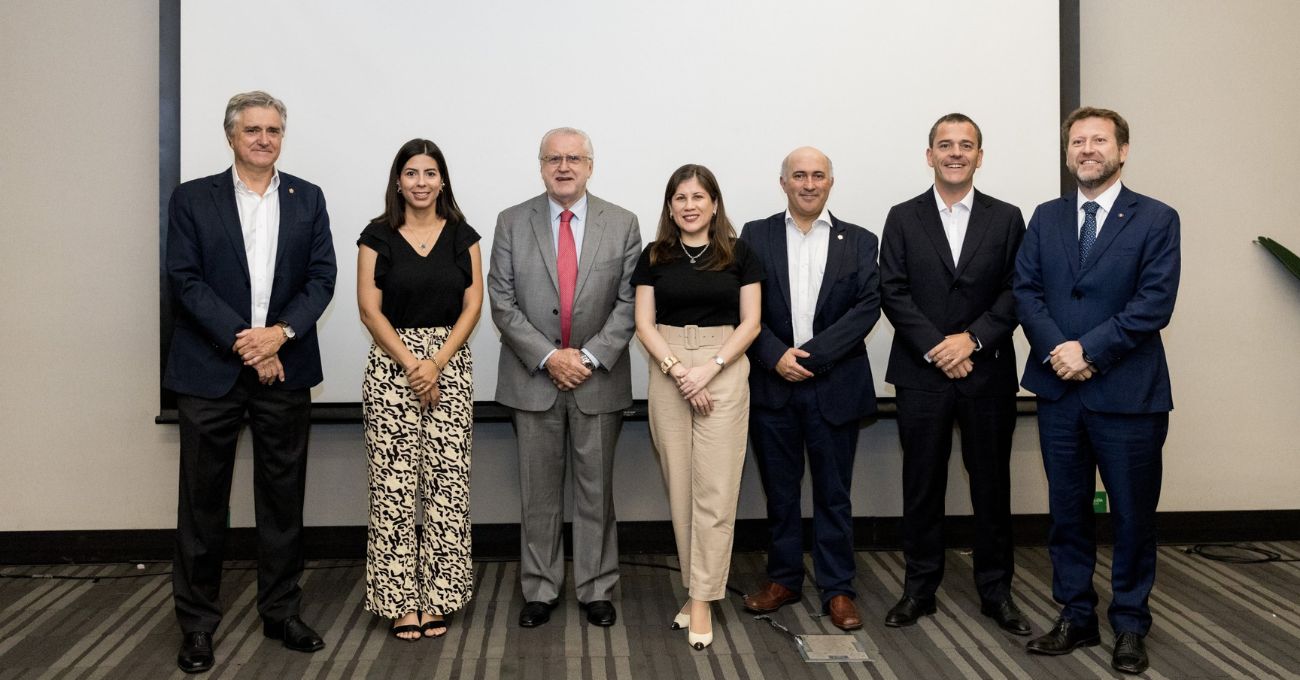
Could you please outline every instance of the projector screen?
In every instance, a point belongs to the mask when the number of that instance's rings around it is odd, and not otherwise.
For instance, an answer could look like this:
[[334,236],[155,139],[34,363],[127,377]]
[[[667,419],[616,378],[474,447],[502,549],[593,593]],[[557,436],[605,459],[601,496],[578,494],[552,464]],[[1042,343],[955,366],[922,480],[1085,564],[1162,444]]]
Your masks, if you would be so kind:
[[[980,189],[1029,211],[1059,191],[1060,63],[1057,3],[1023,0],[893,3],[760,1],[627,3],[588,1],[457,3],[232,2],[183,4],[180,9],[180,181],[227,169],[233,159],[220,125],[226,101],[234,93],[263,88],[287,103],[288,115],[280,169],[322,186],[328,202],[339,268],[335,298],[319,324],[326,381],[312,392],[317,404],[357,403],[369,336],[358,319],[355,300],[356,237],[381,210],[388,169],[397,148],[412,137],[430,138],[444,150],[460,205],[480,235],[486,275],[497,212],[543,192],[537,159],[539,137],[554,126],[575,126],[591,134],[596,158],[588,191],[637,213],[645,242],[652,240],[665,181],[682,163],[701,163],[715,171],[736,227],[785,209],[778,181],[780,160],[797,145],[815,145],[831,156],[836,179],[828,207],[838,217],[879,234],[888,208],[921,192],[933,182],[923,157],[930,125],[941,115],[958,110],[976,119],[984,134],[985,158],[975,182]],[[476,401],[493,401],[500,341],[485,301],[483,318],[472,338]],[[894,394],[883,380],[892,333],[884,316],[867,340],[879,396]],[[634,341],[630,351],[635,398],[646,398],[646,352]]]

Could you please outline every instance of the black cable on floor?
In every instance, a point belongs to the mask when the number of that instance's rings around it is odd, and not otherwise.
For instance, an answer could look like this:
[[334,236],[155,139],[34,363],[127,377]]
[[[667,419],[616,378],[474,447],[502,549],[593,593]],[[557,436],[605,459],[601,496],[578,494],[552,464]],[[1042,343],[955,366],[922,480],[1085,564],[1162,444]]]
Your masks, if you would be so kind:
[[1284,558],[1280,553],[1255,546],[1234,543],[1224,544],[1198,544],[1182,549],[1185,554],[1195,555],[1213,561],[1231,564],[1254,564],[1292,562],[1300,562],[1299,558]]

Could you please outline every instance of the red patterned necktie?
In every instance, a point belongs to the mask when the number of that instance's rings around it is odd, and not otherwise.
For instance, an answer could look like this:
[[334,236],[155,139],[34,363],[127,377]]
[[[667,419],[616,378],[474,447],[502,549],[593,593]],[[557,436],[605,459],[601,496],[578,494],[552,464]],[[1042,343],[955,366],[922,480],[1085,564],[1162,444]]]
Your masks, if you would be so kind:
[[574,216],[572,211],[566,210],[561,213],[557,258],[560,307],[561,339],[564,348],[570,347],[570,341],[572,314],[577,275],[577,257],[574,237],[571,227],[571,221]]

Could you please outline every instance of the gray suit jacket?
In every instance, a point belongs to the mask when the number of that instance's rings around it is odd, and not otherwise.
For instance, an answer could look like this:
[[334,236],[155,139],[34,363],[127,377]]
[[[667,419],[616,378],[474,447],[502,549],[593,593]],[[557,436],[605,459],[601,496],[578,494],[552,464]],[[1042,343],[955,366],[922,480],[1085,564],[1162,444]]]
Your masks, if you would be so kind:
[[[496,223],[488,283],[492,317],[501,334],[502,348],[499,359],[496,400],[505,406],[526,411],[543,411],[552,407],[558,392],[546,371],[538,368],[544,356],[560,346],[560,319],[555,245],[549,221],[548,198],[543,194],[501,212]],[[632,399],[627,348],[634,330],[634,293],[629,281],[642,247],[636,215],[588,193],[587,224],[579,257],[570,344],[593,354],[601,365],[592,376],[573,392],[579,409],[586,414],[610,413],[631,407]]]

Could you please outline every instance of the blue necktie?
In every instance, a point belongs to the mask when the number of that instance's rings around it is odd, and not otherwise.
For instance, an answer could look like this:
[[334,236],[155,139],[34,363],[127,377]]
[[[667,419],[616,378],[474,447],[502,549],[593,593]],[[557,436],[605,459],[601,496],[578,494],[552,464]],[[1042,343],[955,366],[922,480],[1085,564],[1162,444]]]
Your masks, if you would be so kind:
[[1085,213],[1083,224],[1079,236],[1079,265],[1081,269],[1086,261],[1089,253],[1096,241],[1097,226],[1096,215],[1100,205],[1094,201],[1089,201],[1084,203],[1082,207]]

